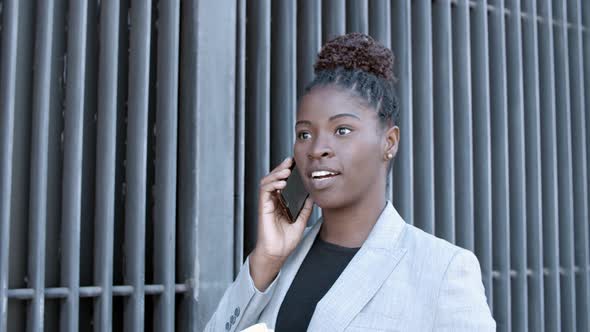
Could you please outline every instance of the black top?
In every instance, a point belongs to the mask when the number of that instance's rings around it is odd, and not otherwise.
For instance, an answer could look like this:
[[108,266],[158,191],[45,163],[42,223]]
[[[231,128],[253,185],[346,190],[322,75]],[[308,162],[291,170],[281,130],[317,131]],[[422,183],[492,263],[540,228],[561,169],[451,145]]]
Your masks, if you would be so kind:
[[275,332],[305,331],[309,324],[314,311],[317,304],[328,291],[339,276],[359,249],[360,248],[349,248],[343,247],[323,241],[318,233],[313,244],[301,265],[296,275],[287,292],[279,310],[275,328]]

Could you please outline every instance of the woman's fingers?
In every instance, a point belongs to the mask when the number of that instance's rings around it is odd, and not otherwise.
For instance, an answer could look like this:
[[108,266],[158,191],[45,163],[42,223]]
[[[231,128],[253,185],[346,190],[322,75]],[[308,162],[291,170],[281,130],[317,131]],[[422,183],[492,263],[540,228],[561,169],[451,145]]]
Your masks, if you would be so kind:
[[[266,176],[261,180],[261,184],[265,184],[277,178],[277,177],[282,178],[287,178],[290,173],[290,167],[292,164],[293,160],[290,156],[278,165]],[[281,172],[283,172],[281,174],[277,174]],[[289,170],[287,171],[284,170]]]
[[276,180],[278,181],[274,181],[261,186],[260,189],[263,192],[274,192],[275,190],[279,190],[284,188],[286,185],[286,181],[284,180]]
[[274,181],[261,186],[260,189],[260,198],[263,203],[269,199],[270,199],[270,195],[274,194],[275,191],[283,189],[286,185],[286,181],[282,180],[277,180],[279,181]]
[[311,214],[313,207],[314,201],[310,198],[312,197],[307,197],[304,203],[304,205],[295,223],[303,222],[301,223],[306,224]]
[[262,179],[259,186],[263,186],[271,182],[273,182],[278,180],[282,180],[287,179],[291,172],[289,168],[288,168],[285,169],[275,170],[263,178]]
[[289,168],[291,165],[293,161],[293,158],[291,157],[287,157],[276,167],[275,168],[275,169],[284,168]]

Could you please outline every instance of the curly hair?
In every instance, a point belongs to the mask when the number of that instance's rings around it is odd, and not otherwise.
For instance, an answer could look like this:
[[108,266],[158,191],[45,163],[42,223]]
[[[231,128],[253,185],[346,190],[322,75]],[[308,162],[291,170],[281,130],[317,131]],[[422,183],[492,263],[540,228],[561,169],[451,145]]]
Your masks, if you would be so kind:
[[399,123],[399,108],[394,86],[395,80],[393,69],[394,56],[392,51],[377,42],[369,36],[359,33],[349,33],[335,38],[326,43],[319,52],[314,68],[316,74],[314,79],[305,89],[306,93],[318,86],[334,85],[354,92],[356,96],[360,97],[377,111],[382,125],[386,127]]

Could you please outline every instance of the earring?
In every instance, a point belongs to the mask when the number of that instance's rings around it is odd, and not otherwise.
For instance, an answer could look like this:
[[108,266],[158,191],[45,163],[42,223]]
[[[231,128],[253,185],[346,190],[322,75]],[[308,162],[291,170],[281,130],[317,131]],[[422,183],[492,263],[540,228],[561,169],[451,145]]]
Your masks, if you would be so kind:
[[393,154],[392,153],[388,153],[385,157],[386,160],[391,160],[393,158]]

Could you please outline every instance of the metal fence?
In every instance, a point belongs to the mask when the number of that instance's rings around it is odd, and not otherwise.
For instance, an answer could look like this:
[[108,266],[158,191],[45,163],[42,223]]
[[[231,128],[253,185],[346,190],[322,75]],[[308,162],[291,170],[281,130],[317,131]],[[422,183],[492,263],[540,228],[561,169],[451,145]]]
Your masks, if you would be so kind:
[[477,253],[488,298],[500,331],[590,331],[589,194],[590,110],[590,2],[583,0],[430,1],[380,0],[152,0],[0,0],[0,331],[140,331],[201,330],[255,242],[258,180],[291,152],[297,98],[313,76],[312,64],[323,41],[351,30],[368,33],[394,50],[397,89],[401,104],[401,148],[396,160],[388,195],[407,222]]

